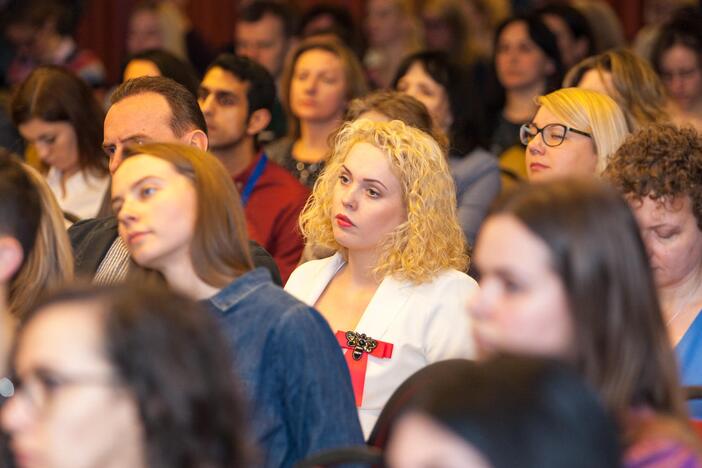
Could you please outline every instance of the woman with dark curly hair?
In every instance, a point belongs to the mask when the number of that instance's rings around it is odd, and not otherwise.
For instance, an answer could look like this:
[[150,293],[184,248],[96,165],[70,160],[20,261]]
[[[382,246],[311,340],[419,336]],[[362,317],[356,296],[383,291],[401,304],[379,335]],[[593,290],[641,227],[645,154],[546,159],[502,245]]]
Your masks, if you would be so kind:
[[[643,239],[646,245],[670,340],[675,347],[681,369],[681,378],[684,385],[702,385],[702,263],[702,136],[692,128],[678,128],[671,125],[658,125],[642,129],[629,137],[611,159],[605,175],[629,200],[639,223]],[[690,409],[694,417],[702,418],[702,402],[693,402]]]
[[247,445],[244,440],[243,409],[238,399],[226,344],[214,319],[193,302],[160,288],[131,287],[64,290],[41,304],[29,314],[20,329],[14,357],[14,394],[3,409],[2,426],[10,435],[10,445],[19,466],[68,467],[158,467],[227,468],[248,466]]

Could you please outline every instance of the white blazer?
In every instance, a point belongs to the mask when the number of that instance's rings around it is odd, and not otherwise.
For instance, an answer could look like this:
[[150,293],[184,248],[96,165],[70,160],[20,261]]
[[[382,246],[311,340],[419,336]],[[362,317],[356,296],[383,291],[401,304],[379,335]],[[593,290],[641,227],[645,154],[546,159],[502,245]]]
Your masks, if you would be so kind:
[[[392,358],[383,359],[370,355],[368,359],[362,405],[358,408],[360,421],[367,439],[385,403],[401,383],[418,370],[433,362],[454,358],[473,358],[475,353],[466,305],[467,297],[477,289],[477,283],[467,275],[456,270],[444,270],[431,281],[417,285],[388,276],[382,281],[363,314],[355,330],[377,340],[393,343]],[[330,281],[345,263],[343,257],[338,253],[329,258],[307,262],[296,269],[289,278],[284,290],[313,307]]]

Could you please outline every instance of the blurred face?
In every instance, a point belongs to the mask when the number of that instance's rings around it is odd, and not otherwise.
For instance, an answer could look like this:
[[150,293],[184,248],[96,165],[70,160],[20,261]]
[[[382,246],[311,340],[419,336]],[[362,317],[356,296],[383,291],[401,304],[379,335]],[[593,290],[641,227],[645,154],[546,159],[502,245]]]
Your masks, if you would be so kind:
[[232,74],[219,67],[215,67],[209,70],[205,76],[199,88],[198,102],[207,122],[210,147],[213,151],[229,149],[241,143],[247,135],[248,109],[247,93],[249,84],[238,79]]
[[422,22],[427,49],[433,50],[450,51],[455,45],[456,40],[449,24],[441,15],[435,12],[425,11],[422,15]]
[[548,76],[556,70],[553,63],[530,37],[526,23],[519,20],[510,24],[503,29],[497,42],[495,53],[495,65],[499,81],[506,90],[514,90],[527,89],[537,86],[543,87]]
[[490,465],[480,453],[463,439],[432,421],[429,417],[416,413],[410,413],[400,419],[394,429],[389,443],[387,457],[389,468],[490,468]]
[[511,215],[499,214],[488,218],[478,237],[474,259],[481,274],[480,288],[470,308],[476,341],[483,353],[504,351],[520,354],[532,354],[561,358],[568,356],[573,337],[571,317],[564,286],[559,276],[552,269],[550,253],[545,243]]
[[142,266],[163,272],[170,269],[191,268],[190,245],[193,236],[197,209],[195,189],[190,179],[177,172],[172,164],[162,159],[147,155],[138,155],[125,160],[113,176],[112,191],[113,210],[117,216],[119,227],[119,233],[127,246],[133,259]]
[[368,33],[368,39],[371,46],[379,47],[393,42],[399,38],[404,37],[402,13],[395,0],[370,0],[367,6],[368,15],[366,19],[365,26]]
[[[564,141],[559,145],[554,147],[548,146],[544,143],[543,135],[540,133],[529,142],[526,149],[526,158],[527,174],[530,181],[546,180],[566,176],[591,176],[595,174],[597,158],[592,138],[567,130]],[[556,123],[568,126],[542,105],[531,122],[539,128],[543,128],[547,125]]]
[[685,196],[663,202],[646,197],[642,200],[630,200],[630,204],[638,221],[643,239],[646,246],[657,287],[662,288],[674,288],[684,284],[689,280],[696,280],[702,272],[702,233],[697,225],[696,219],[692,211],[692,205],[689,197]]
[[444,87],[435,81],[425,70],[424,66],[419,62],[415,62],[408,70],[406,74],[397,82],[397,90],[407,94],[415,98],[424,104],[429,111],[435,124],[445,131],[449,129],[453,119],[450,108],[449,97]]
[[620,99],[616,94],[612,79],[612,74],[608,71],[593,69],[591,69],[584,74],[577,87],[580,88],[597,92],[608,96],[616,100]]
[[48,306],[40,315],[31,321],[21,336],[14,364],[18,378],[15,396],[8,401],[2,411],[2,427],[11,437],[11,447],[19,467],[64,468],[95,468],[111,466],[144,466],[143,434],[137,405],[131,392],[120,380],[106,355],[99,314],[94,310],[97,305],[83,302],[65,302]]
[[700,70],[700,65],[698,61],[697,52],[683,45],[677,44],[672,47],[662,54],[660,66],[662,79],[671,97],[682,109],[687,110],[699,102],[702,97],[702,74]]
[[280,76],[290,41],[285,36],[284,25],[280,18],[270,14],[265,14],[258,22],[247,22],[241,21],[237,23],[235,34],[236,54],[248,57],[262,65],[276,79]]
[[19,131],[25,140],[34,146],[40,159],[46,164],[57,169],[67,176],[80,171],[79,158],[79,151],[76,133],[72,125],[68,122],[49,122],[36,118],[34,118],[24,123],[19,125]]
[[148,60],[134,59],[129,62],[124,71],[123,77],[123,81],[144,76],[161,76],[161,73],[157,66],[152,62]]
[[130,54],[136,53],[150,49],[159,49],[164,47],[164,40],[158,15],[155,11],[145,10],[140,10],[131,16],[129,23],[127,37],[127,49]]
[[290,106],[293,114],[300,120],[314,122],[328,122],[341,119],[345,106],[347,86],[343,64],[340,58],[328,51],[319,49],[312,49],[301,54],[296,61],[290,86]]
[[336,241],[351,251],[374,251],[383,238],[400,224],[406,221],[407,215],[403,200],[401,183],[392,171],[386,155],[379,149],[369,143],[358,143],[352,147],[345,161],[333,191],[332,216],[331,220]]
[[168,103],[164,97],[156,93],[148,92],[128,97],[111,106],[106,115],[104,123],[104,135],[103,148],[110,159],[109,166],[110,172],[114,173],[121,163],[125,146],[141,144],[154,141],[165,142],[177,142],[183,139],[176,136],[171,127],[172,114]]

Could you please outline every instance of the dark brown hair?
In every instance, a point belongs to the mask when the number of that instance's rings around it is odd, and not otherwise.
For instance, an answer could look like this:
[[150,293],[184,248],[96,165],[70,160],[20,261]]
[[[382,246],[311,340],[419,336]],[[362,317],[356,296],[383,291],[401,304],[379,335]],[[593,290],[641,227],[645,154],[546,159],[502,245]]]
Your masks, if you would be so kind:
[[212,316],[191,300],[162,288],[151,288],[141,285],[132,284],[106,287],[76,286],[60,291],[41,302],[31,311],[21,325],[19,338],[30,323],[55,304],[80,303],[90,308],[88,312],[98,315],[103,338],[103,350],[117,377],[119,383],[132,394],[138,409],[144,436],[144,459],[147,466],[158,467],[226,468],[247,466],[250,449],[245,438],[244,411],[232,371],[233,365],[226,341]]
[[627,203],[613,188],[592,180],[567,179],[559,181],[529,185],[502,198],[495,207],[494,213],[513,215],[549,248],[552,269],[560,277],[567,295],[575,332],[574,366],[600,394],[605,405],[622,422],[631,409],[640,406],[651,408],[658,413],[684,420],[686,415],[679,387],[676,362],[666,332],[648,259],[637,223]]
[[647,197],[664,202],[669,201],[674,197],[690,197],[692,212],[699,228],[702,229],[702,136],[694,129],[690,127],[679,128],[671,124],[660,124],[643,128],[628,137],[611,158],[603,175],[625,195],[640,200]]
[[197,194],[195,227],[190,250],[191,261],[195,272],[202,281],[214,287],[221,288],[227,285],[234,279],[253,268],[248,244],[247,229],[241,202],[237,191],[228,173],[216,157],[192,146],[172,143],[156,143],[132,147],[125,150],[124,159],[141,154],[152,156],[167,161],[175,167],[176,171],[191,180]]
[[14,92],[10,104],[13,123],[16,127],[36,118],[48,122],[67,122],[72,126],[77,138],[80,168],[84,171],[89,170],[101,175],[108,174],[108,160],[102,150],[104,113],[89,87],[81,79],[65,69],[53,65],[36,68],[29,76]]
[[125,81],[119,86],[112,95],[110,100],[113,105],[128,97],[134,96],[146,93],[155,93],[165,98],[171,111],[171,118],[170,127],[174,134],[179,137],[192,130],[197,129],[207,133],[207,125],[195,95],[182,85],[171,79],[161,76],[157,77],[145,76]]

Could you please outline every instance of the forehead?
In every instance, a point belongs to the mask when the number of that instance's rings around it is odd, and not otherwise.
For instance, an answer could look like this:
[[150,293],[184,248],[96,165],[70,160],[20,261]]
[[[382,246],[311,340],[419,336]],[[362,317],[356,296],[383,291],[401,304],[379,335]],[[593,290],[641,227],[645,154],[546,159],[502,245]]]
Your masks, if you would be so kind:
[[411,79],[424,81],[429,83],[434,86],[443,88],[440,84],[436,82],[426,70],[423,63],[419,61],[415,61],[407,70],[407,72],[402,76],[401,80]]
[[32,137],[47,133],[56,133],[73,129],[70,123],[61,121],[57,122],[48,122],[44,120],[36,118],[32,119],[19,125],[20,132],[26,137]]
[[239,79],[232,73],[220,67],[212,67],[206,74],[201,84],[206,87],[211,91],[225,91],[239,95],[245,95],[248,90],[249,83]]
[[282,19],[270,13],[265,13],[259,21],[251,22],[239,21],[236,26],[236,35],[239,40],[267,38],[270,39],[283,38],[284,34],[284,28]]
[[611,96],[613,87],[612,76],[611,72],[594,68],[584,73],[578,85],[578,88],[599,92],[603,94]]
[[528,31],[527,25],[522,21],[514,21],[506,26],[502,31],[499,37],[499,42],[510,40],[516,41],[531,40]]
[[693,220],[692,204],[689,196],[685,196],[669,197],[654,199],[648,196],[641,199],[635,199],[629,196],[629,202],[640,224],[644,227],[660,224],[681,224],[689,220]]
[[553,113],[553,112],[543,105],[542,104],[539,108],[532,121],[538,126],[542,126],[553,123],[568,124]]
[[171,118],[172,114],[166,98],[154,92],[146,92],[125,98],[111,106],[106,115],[104,125],[104,137],[106,142],[113,142],[129,138],[135,135],[143,135],[155,141],[174,141],[178,140],[171,127]]
[[484,270],[492,269],[519,270],[528,268],[536,270],[550,268],[550,253],[545,243],[528,229],[524,224],[511,214],[497,214],[488,218],[485,223],[478,238],[475,251],[475,260],[478,266]]
[[311,49],[300,54],[296,61],[295,66],[296,69],[301,68],[315,69],[338,70],[342,70],[342,63],[340,58],[335,54],[327,50],[321,49]]
[[177,171],[171,163],[163,159],[149,155],[143,154],[138,154],[124,160],[113,176],[113,193],[118,193],[127,189],[135,183],[146,177],[155,177],[166,180],[185,177]]
[[56,304],[46,307],[33,319],[29,323],[20,338],[16,362],[17,370],[22,373],[38,366],[69,368],[82,368],[88,362],[102,361],[104,342],[102,327],[102,313],[98,310],[101,306],[94,302],[75,301]]
[[676,44],[664,53],[661,58],[661,65],[670,67],[679,66],[688,66],[693,67],[697,65],[697,54],[693,50],[686,46],[681,44]]
[[353,145],[350,149],[344,161],[344,165],[348,169],[357,177],[371,178],[379,180],[386,185],[391,184],[399,185],[399,180],[395,173],[395,169],[391,166],[390,159],[384,151],[370,143],[364,142],[360,142]]

